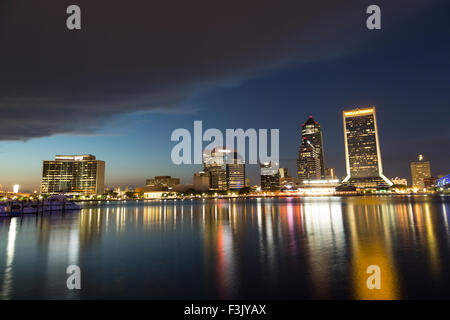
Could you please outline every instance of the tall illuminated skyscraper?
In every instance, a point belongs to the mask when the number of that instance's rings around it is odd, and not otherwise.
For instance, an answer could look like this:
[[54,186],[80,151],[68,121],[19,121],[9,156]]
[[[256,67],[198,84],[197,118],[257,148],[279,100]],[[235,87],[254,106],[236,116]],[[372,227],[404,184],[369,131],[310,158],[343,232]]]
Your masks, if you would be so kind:
[[381,156],[378,135],[375,106],[370,108],[347,110],[343,111],[343,118],[345,145],[347,175],[343,182],[347,182],[358,187],[374,187],[386,185],[390,186],[393,183],[383,175]]
[[309,116],[308,120],[302,125],[302,143],[305,138],[313,146],[318,156],[319,160],[319,166],[320,178],[325,179],[325,168],[324,155],[323,140],[321,127],[319,123],[314,120],[312,116]]
[[299,153],[297,161],[297,168],[298,178],[301,180],[317,180],[321,178],[320,153],[310,141],[305,137],[303,137],[301,147],[300,145]]

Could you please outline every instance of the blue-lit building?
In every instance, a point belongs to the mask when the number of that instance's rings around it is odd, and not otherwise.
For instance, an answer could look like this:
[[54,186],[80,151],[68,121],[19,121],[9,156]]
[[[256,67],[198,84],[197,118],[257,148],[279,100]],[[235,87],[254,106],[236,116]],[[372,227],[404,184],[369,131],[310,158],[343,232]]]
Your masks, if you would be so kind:
[[450,174],[446,175],[447,176],[442,177],[436,181],[436,186],[440,188],[449,188],[450,186]]

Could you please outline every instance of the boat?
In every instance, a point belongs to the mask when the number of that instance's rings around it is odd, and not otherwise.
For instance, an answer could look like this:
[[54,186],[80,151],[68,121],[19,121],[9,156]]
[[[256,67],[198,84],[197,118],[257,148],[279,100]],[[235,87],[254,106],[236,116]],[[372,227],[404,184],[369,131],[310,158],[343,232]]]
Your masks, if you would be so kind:
[[37,201],[18,201],[6,202],[0,203],[0,216],[8,216],[20,214],[33,214],[45,212],[71,211],[78,210],[82,207],[76,203],[70,198],[64,195],[52,195],[45,199]]
[[10,211],[7,205],[5,204],[7,203],[0,203],[0,217],[9,217],[10,215]]

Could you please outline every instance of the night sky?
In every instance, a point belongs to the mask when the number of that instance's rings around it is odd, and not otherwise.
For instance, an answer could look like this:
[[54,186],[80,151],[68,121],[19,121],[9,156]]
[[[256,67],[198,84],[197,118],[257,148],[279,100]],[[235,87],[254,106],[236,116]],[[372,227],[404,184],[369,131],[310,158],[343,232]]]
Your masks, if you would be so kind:
[[[192,183],[192,173],[201,169],[199,165],[172,165],[169,152],[176,143],[170,141],[171,132],[178,128],[193,129],[193,120],[202,120],[204,129],[249,128],[280,128],[280,165],[288,168],[291,175],[296,176],[295,164],[299,145],[301,124],[311,115],[321,124],[323,130],[326,167],[336,167],[339,178],[345,174],[345,157],[341,110],[361,106],[376,106],[382,158],[385,176],[410,178],[409,164],[420,153],[430,162],[433,176],[449,173],[450,143],[450,2],[445,0],[399,0],[368,1],[364,0],[274,1],[159,1],[137,0],[121,1],[89,0],[0,0],[0,184],[9,191],[16,182],[29,192],[39,188],[43,160],[53,159],[56,154],[93,154],[106,162],[106,186],[140,186],[153,175],[170,175],[180,177],[183,183]],[[80,5],[82,12],[82,30],[69,32],[66,27],[66,7],[71,4]],[[372,4],[380,5],[382,15],[382,31],[366,29],[366,8]],[[252,184],[259,183],[258,166],[246,166]]]

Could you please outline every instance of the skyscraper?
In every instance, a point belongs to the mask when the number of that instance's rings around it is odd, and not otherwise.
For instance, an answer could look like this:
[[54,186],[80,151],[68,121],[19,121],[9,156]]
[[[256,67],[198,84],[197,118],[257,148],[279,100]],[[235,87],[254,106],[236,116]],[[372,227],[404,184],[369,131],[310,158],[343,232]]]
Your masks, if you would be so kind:
[[423,189],[425,186],[424,180],[431,177],[430,161],[424,161],[423,156],[424,155],[419,155],[418,157],[418,161],[416,162],[412,162],[410,165],[411,170],[412,182],[413,186],[416,187]]
[[226,160],[226,173],[227,189],[231,190],[236,189],[240,189],[245,187],[245,165],[239,155],[236,151],[232,151],[227,153],[225,158]]
[[276,190],[280,188],[280,176],[278,166],[278,164],[273,164],[271,162],[267,163],[261,163],[260,166],[261,189],[262,190],[267,191]]
[[319,158],[320,172],[320,178],[325,179],[325,166],[324,157],[323,140],[321,127],[318,122],[314,120],[312,116],[309,116],[308,120],[302,125],[302,143],[304,138],[309,141],[315,149],[317,153]]
[[378,134],[375,107],[370,108],[347,110],[343,111],[343,118],[345,145],[347,175],[343,182],[347,182],[358,187],[373,187],[385,185],[392,185],[392,182],[383,175],[381,157]]
[[312,143],[305,137],[302,138],[302,143],[300,147],[297,162],[297,171],[299,180],[314,180],[321,179],[320,153]]
[[215,190],[239,189],[245,187],[245,164],[242,160],[237,152],[224,148],[215,148],[212,150],[205,150],[203,154],[203,160],[204,172],[208,173],[210,178],[210,188]]
[[104,190],[105,162],[100,160],[96,160],[96,157],[92,155],[57,155],[54,160],[43,160],[43,170],[41,186],[41,193],[46,194],[64,193],[65,194],[96,195],[102,194]]
[[226,154],[230,152],[229,150],[222,148],[215,148],[212,150],[205,150],[203,153],[203,171],[209,175],[209,185],[212,190],[226,190],[227,188],[226,169],[225,165],[226,159]]

